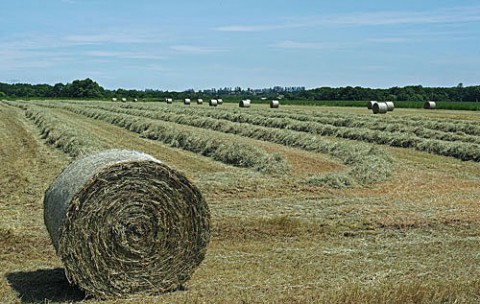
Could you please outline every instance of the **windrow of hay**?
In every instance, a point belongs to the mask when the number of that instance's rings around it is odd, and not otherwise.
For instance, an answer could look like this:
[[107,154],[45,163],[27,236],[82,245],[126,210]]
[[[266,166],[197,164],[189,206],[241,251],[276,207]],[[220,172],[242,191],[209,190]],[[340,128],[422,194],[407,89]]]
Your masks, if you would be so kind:
[[[275,143],[307,150],[329,154],[337,158],[342,162],[351,167],[346,174],[354,181],[350,185],[366,184],[380,181],[386,179],[393,172],[394,161],[385,151],[367,144],[346,142],[336,142],[309,134],[287,130],[282,130],[218,120],[213,118],[201,117],[193,117],[189,115],[185,115],[147,111],[128,109],[117,109],[112,109],[112,111],[125,111],[131,114],[122,114],[124,115],[136,115],[144,121],[148,118],[154,118],[186,125],[215,130],[221,132],[234,134]],[[74,106],[71,110],[85,113],[86,110]],[[369,166],[367,162],[374,161],[375,166]],[[91,109],[92,112],[103,111],[98,109]]]
[[102,141],[88,133],[83,131],[67,120],[62,119],[58,116],[54,115],[52,112],[33,105],[28,105],[25,113],[26,117],[33,121],[40,131],[42,138],[46,140],[47,144],[59,149],[68,154],[72,157],[76,157],[98,151],[108,148],[108,146]]
[[229,135],[225,134],[211,133],[214,131],[198,130],[193,131],[190,129],[186,130],[182,126],[142,117],[142,118],[127,114],[116,114],[105,110],[97,109],[81,108],[77,106],[68,106],[64,109],[95,119],[102,120],[140,134],[147,138],[161,141],[173,147],[177,147],[186,150],[206,156],[230,165],[249,168],[265,173],[277,174],[289,172],[289,164],[283,156],[276,154],[271,154],[261,148],[245,143],[234,141]]
[[[466,160],[480,161],[480,146],[478,143],[478,138],[458,136],[447,136],[443,137],[439,134],[439,139],[419,137],[415,134],[399,131],[385,132],[385,130],[375,130],[366,128],[354,127],[344,127],[308,121],[299,121],[294,119],[269,117],[266,115],[258,115],[254,113],[206,112],[196,112],[195,120],[191,120],[191,116],[187,114],[175,114],[176,110],[166,113],[146,113],[145,110],[136,110],[145,112],[136,114],[137,115],[144,116],[186,124],[198,126],[204,124],[197,121],[203,119],[199,115],[205,115],[204,119],[213,119],[217,121],[206,124],[225,124],[218,119],[233,121],[231,122],[245,123],[272,128],[287,129],[325,136],[332,136],[385,145],[407,148],[413,148],[417,150],[450,157]],[[110,109],[113,111],[122,111],[119,109]],[[190,121],[186,121],[184,117],[188,117]],[[461,140],[465,137],[465,141]]]
[[60,174],[45,193],[44,206],[44,220],[57,253],[63,261],[68,279],[88,293],[102,299],[122,297],[137,293],[155,294],[176,289],[188,280],[204,258],[210,238],[210,215],[208,207],[199,190],[181,174],[149,155],[134,151],[118,150],[109,150],[82,158],[72,163]]

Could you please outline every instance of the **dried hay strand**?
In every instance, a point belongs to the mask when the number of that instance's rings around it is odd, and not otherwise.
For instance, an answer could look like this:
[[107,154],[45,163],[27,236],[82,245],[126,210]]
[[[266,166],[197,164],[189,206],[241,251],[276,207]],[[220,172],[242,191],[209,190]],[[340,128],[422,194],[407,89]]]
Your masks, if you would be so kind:
[[372,110],[374,114],[383,114],[387,113],[388,109],[388,107],[386,103],[382,102],[377,102],[372,105]]
[[123,297],[136,293],[147,294],[155,294],[177,289],[190,278],[196,268],[204,259],[210,236],[210,216],[208,206],[197,188],[182,175],[151,156],[137,151],[117,150],[109,150],[77,160],[67,167],[57,178],[46,192],[44,202],[44,220],[56,251],[64,263],[66,275],[70,282],[76,284],[82,289],[100,299]]

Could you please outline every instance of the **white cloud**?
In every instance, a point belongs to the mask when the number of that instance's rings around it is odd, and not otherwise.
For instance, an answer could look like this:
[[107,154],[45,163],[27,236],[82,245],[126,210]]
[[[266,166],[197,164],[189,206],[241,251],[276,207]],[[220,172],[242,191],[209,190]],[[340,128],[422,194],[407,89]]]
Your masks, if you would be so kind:
[[339,44],[315,42],[302,42],[287,40],[288,41],[283,41],[278,43],[274,45],[273,46],[277,48],[288,49],[295,49],[314,50],[335,49],[341,48],[343,46]]
[[228,25],[215,28],[217,31],[234,32],[261,32],[302,27],[346,27],[369,26],[392,25],[415,24],[452,23],[462,23],[480,21],[480,6],[473,6],[469,7],[460,7],[445,9],[420,12],[406,12],[391,11],[368,13],[363,12],[357,13],[330,15],[320,15],[312,17],[300,18],[296,18],[273,24],[251,25]]
[[123,52],[103,51],[88,51],[90,52],[86,52],[86,55],[91,57],[112,58],[117,58],[136,59],[140,59],[159,60],[166,59],[166,57],[161,55],[151,53],[143,52]]
[[170,47],[172,50],[184,53],[197,54],[208,54],[215,53],[224,52],[228,51],[228,48],[212,47],[201,46],[187,45],[174,45]]

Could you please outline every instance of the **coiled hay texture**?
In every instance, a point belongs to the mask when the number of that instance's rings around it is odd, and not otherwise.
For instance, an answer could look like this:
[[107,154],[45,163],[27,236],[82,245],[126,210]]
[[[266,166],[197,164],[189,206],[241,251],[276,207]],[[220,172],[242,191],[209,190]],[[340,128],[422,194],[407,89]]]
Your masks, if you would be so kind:
[[110,150],[78,159],[64,170],[45,193],[44,206],[44,220],[57,253],[63,261],[68,279],[90,294],[102,299],[121,297],[136,293],[155,294],[177,289],[188,280],[204,258],[210,235],[210,220],[209,209],[199,190],[182,175],[151,156],[136,151]]
[[386,103],[382,102],[377,102],[372,105],[372,110],[374,114],[383,114],[387,113],[388,109],[388,107]]

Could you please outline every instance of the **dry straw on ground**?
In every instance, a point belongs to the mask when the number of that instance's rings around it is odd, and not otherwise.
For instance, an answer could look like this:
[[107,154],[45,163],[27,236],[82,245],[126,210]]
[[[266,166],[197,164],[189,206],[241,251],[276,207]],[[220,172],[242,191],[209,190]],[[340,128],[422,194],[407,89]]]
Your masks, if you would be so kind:
[[111,150],[85,157],[73,163],[62,172],[46,192],[44,203],[44,219],[57,253],[64,263],[67,276],[71,282],[76,284],[90,294],[102,299],[120,297],[135,293],[155,294],[176,289],[186,282],[204,258],[210,235],[210,217],[208,207],[199,190],[182,175],[149,155],[134,151],[118,150]]

